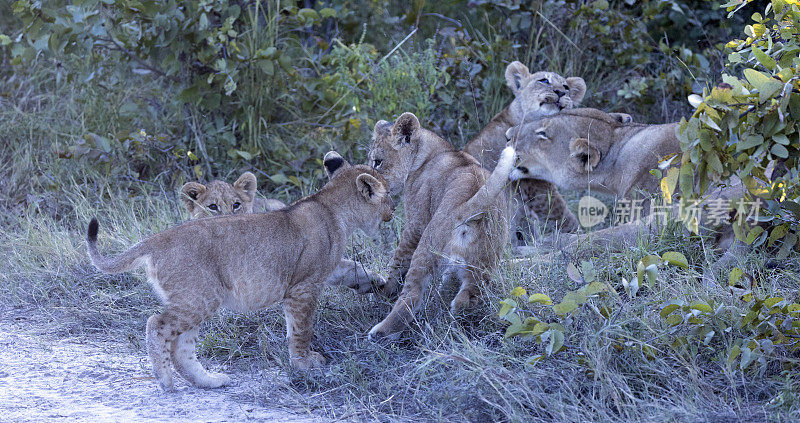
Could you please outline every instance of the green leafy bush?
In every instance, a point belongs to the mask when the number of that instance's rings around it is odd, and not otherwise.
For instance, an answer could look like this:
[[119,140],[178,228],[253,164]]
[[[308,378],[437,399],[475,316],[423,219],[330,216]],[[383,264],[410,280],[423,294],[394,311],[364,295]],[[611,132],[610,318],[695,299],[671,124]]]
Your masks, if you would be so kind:
[[[749,198],[765,200],[764,212],[757,223],[769,221],[772,225],[768,239],[762,228],[751,229],[746,219],[734,221],[737,237],[749,243],[762,243],[769,239],[769,245],[779,244],[778,259],[785,258],[791,249],[797,245],[797,229],[800,222],[800,189],[800,143],[797,123],[800,119],[800,57],[800,7],[796,1],[775,0],[768,4],[763,13],[753,13],[753,23],[745,27],[746,40],[733,40],[726,45],[731,50],[727,58],[730,73],[724,73],[719,85],[690,100],[697,106],[691,119],[681,121],[679,134],[682,150],[680,187],[683,192],[701,195],[713,184],[725,181],[732,176],[738,176],[747,188]],[[726,5],[732,14],[745,5],[745,1],[731,1]],[[747,237],[754,231],[763,236]],[[743,77],[734,76],[740,71]]]

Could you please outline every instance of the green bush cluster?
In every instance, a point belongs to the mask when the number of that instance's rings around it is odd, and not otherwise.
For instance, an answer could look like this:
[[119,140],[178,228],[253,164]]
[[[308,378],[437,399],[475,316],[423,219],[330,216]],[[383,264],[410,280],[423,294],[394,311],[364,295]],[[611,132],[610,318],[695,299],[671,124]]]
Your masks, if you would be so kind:
[[[376,119],[392,119],[405,110],[415,112],[424,122],[461,146],[510,100],[502,72],[510,60],[523,60],[533,69],[547,69],[586,78],[593,94],[586,104],[634,113],[641,120],[670,120],[686,111],[684,96],[702,89],[729,26],[716,2],[656,1],[545,1],[523,2],[507,0],[396,3],[383,0],[364,2],[329,0],[305,9],[290,1],[207,0],[196,2],[128,0],[16,0],[9,6],[14,13],[0,38],[4,61],[13,65],[10,72],[21,72],[39,62],[55,60],[61,67],[55,76],[90,88],[123,84],[127,80],[154,83],[163,87],[170,97],[154,100],[149,94],[125,104],[126,131],[154,133],[170,145],[187,178],[211,178],[234,166],[253,166],[266,172],[276,186],[289,181],[301,191],[318,176],[316,158],[333,146],[354,161],[363,159],[363,146]],[[121,157],[126,153],[123,140],[102,125],[86,128],[104,139]],[[155,128],[150,116],[160,113],[177,117],[170,125]],[[159,160],[147,164],[159,174],[166,162]],[[79,137],[72,146],[58,147],[82,150]],[[696,46],[699,33],[705,42]]]
[[[665,353],[664,349],[669,348],[681,355],[696,357],[701,354],[711,360],[723,361],[734,368],[744,371],[757,362],[757,370],[763,374],[769,366],[777,366],[784,370],[795,369],[798,361],[786,358],[800,348],[800,304],[782,296],[765,296],[750,276],[738,268],[734,268],[729,281],[731,292],[722,298],[694,298],[689,294],[647,306],[648,311],[636,324],[626,329],[632,335],[646,328],[653,330],[660,327],[653,338],[646,342],[635,342],[609,338],[597,338],[611,343],[611,347],[620,351],[633,348],[648,360]],[[531,365],[564,350],[577,326],[591,320],[601,327],[611,325],[626,309],[624,302],[633,302],[641,287],[646,287],[648,294],[659,290],[657,279],[660,267],[671,266],[688,269],[688,261],[683,254],[669,250],[660,256],[648,255],[637,261],[635,277],[629,282],[623,277],[619,284],[627,298],[623,299],[613,286],[600,280],[591,261],[583,261],[580,269],[570,262],[565,270],[571,280],[582,285],[579,289],[566,292],[561,302],[555,304],[546,293],[534,293],[529,296],[523,287],[515,287],[500,304],[499,317],[508,324],[505,334],[505,338],[518,337],[532,340],[543,347],[528,360]]]
[[[720,84],[690,99],[697,108],[689,119],[682,119],[679,132],[683,153],[680,165],[680,187],[683,192],[702,196],[708,188],[733,176],[739,177],[747,188],[749,200],[759,199],[767,204],[756,222],[739,219],[733,223],[738,237],[749,244],[779,246],[777,257],[783,260],[797,243],[800,218],[800,145],[797,123],[800,118],[800,5],[797,1],[776,0],[770,2],[762,13],[753,13],[753,23],[744,28],[746,40],[736,39],[728,43],[727,72],[722,74]],[[726,5],[732,15],[750,2],[732,1]]]

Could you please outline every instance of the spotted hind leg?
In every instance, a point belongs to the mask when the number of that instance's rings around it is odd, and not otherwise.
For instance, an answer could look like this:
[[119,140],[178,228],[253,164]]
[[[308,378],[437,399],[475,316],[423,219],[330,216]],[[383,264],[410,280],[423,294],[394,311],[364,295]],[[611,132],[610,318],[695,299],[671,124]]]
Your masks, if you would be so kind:
[[171,344],[171,357],[177,372],[184,378],[195,386],[202,388],[217,388],[229,384],[231,380],[229,376],[221,373],[209,373],[198,360],[196,354],[196,342],[199,329],[199,325],[193,328],[180,334]]
[[164,314],[155,314],[148,319],[146,327],[146,343],[148,352],[155,377],[161,388],[166,391],[171,391],[173,388],[173,381],[171,372],[170,357],[170,343],[168,335],[172,332],[166,315]]

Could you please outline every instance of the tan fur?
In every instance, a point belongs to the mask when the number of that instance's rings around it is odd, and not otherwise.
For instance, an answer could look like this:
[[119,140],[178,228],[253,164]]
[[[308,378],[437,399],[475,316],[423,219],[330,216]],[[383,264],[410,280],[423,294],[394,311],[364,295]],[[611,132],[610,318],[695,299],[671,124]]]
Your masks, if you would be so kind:
[[[221,180],[214,180],[206,186],[196,182],[186,183],[181,189],[181,197],[191,219],[209,217],[213,215],[228,215],[238,213],[261,213],[273,211],[285,208],[286,204],[278,200],[272,199],[253,198],[256,194],[257,181],[255,175],[250,172],[244,172],[233,185]],[[375,285],[381,285],[385,282],[382,277],[366,269],[359,263],[344,258],[326,281],[326,285],[333,286],[345,286],[361,293],[366,293]],[[214,205],[213,211],[209,206]]]
[[250,172],[245,172],[232,185],[224,181],[215,180],[206,185],[195,182],[186,183],[181,189],[181,199],[191,218],[195,219],[205,217],[243,213],[252,213],[257,186],[255,175]]
[[[479,160],[484,167],[490,169],[494,168],[500,153],[506,144],[505,134],[508,129],[529,120],[554,114],[564,109],[569,109],[582,100],[586,92],[585,82],[579,77],[564,78],[556,73],[541,71],[531,74],[526,66],[515,60],[506,69],[507,84],[515,96],[511,103],[493,118],[489,123],[463,150]],[[516,243],[527,230],[524,220],[540,220],[552,229],[559,228],[563,231],[571,232],[580,230],[578,222],[555,187],[545,180],[525,180],[520,182],[513,198],[518,210],[512,218],[512,229],[513,239]]]
[[406,223],[398,246],[391,261],[386,285],[382,287],[383,293],[390,294],[398,290],[401,278],[405,276],[402,292],[389,315],[369,331],[370,338],[400,332],[409,321],[421,299],[422,291],[438,268],[456,276],[460,282],[460,290],[451,303],[452,312],[458,312],[477,301],[481,285],[487,282],[489,275],[507,240],[507,215],[504,192],[505,180],[513,165],[513,151],[510,147],[503,152],[499,163],[491,175],[470,155],[454,150],[450,144],[432,132],[421,128],[418,119],[412,113],[403,113],[394,124],[381,120],[375,125],[369,157],[373,166],[386,177],[393,193],[403,192]]
[[310,349],[313,313],[324,281],[339,263],[348,237],[357,229],[375,234],[381,221],[391,220],[393,208],[386,181],[378,172],[366,166],[351,166],[344,161],[331,171],[333,177],[320,191],[276,212],[261,214],[242,214],[189,221],[143,240],[118,256],[109,259],[98,253],[96,243],[98,224],[94,218],[90,224],[87,238],[89,256],[96,267],[105,273],[119,273],[144,265],[148,278],[164,305],[164,311],[149,317],[147,324],[147,346],[157,380],[163,389],[172,389],[171,362],[181,375],[196,386],[210,388],[222,386],[231,380],[227,376],[208,373],[196,359],[194,345],[198,326],[221,306],[237,311],[255,310],[282,301],[287,324],[287,334],[291,364],[298,368],[309,368],[325,363],[322,355]]
[[[659,125],[623,124],[614,116],[595,109],[575,109],[518,126],[508,131],[517,148],[518,156],[517,165],[509,178],[516,180],[527,178],[543,179],[555,184],[562,189],[590,190],[613,195],[620,199],[631,199],[640,190],[656,196],[660,191],[660,180],[650,173],[664,157],[682,152],[676,134],[677,123]],[[590,235],[592,240],[619,250],[635,244],[638,236],[657,233],[657,222],[649,215],[638,221],[598,231]],[[727,249],[722,259],[712,266],[715,271],[731,262],[734,256],[741,253],[740,243],[734,243],[732,230],[729,226],[716,233],[718,244]],[[745,191],[739,179],[732,179],[726,188],[716,189],[708,195],[705,201],[721,198],[730,199],[741,196]],[[590,238],[586,235],[567,235],[560,236],[560,246],[573,249]],[[530,249],[523,247],[516,252],[529,253]],[[705,275],[706,282],[714,275]]]

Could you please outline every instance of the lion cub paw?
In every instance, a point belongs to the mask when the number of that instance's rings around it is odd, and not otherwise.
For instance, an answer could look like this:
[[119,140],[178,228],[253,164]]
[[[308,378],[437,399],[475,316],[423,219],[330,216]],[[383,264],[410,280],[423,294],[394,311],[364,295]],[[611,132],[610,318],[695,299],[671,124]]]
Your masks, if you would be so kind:
[[458,293],[451,303],[451,313],[455,315],[461,314],[463,312],[478,305],[480,301],[479,297],[462,291]]
[[291,363],[293,367],[299,370],[307,370],[323,366],[327,360],[320,353],[313,351],[309,351],[308,355],[301,357],[293,359]]
[[401,334],[401,331],[393,328],[391,324],[385,320],[376,325],[369,331],[368,336],[368,340],[373,341],[383,340],[390,341],[398,340]]
[[378,291],[387,283],[380,275],[370,272],[367,273],[368,277],[367,278],[355,280],[350,282],[347,287],[355,291],[360,294],[365,294]]
[[387,298],[391,298],[397,295],[400,290],[400,285],[396,277],[388,277],[383,283],[375,284],[375,292]]
[[232,380],[230,376],[222,373],[210,373],[208,379],[202,388],[217,388],[231,384]]

